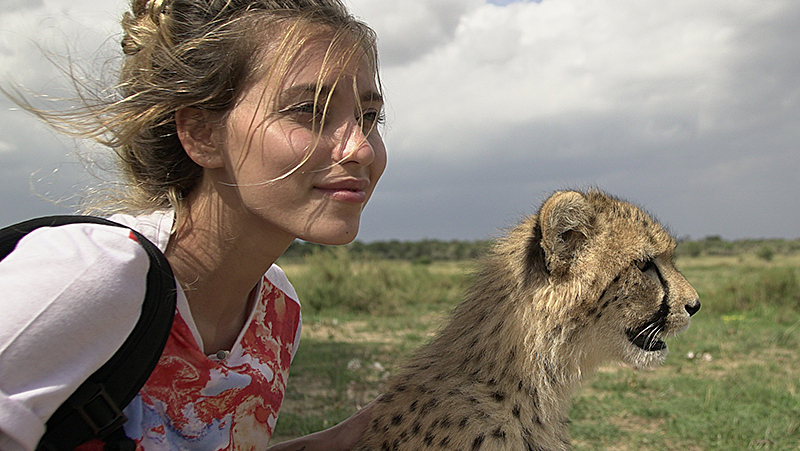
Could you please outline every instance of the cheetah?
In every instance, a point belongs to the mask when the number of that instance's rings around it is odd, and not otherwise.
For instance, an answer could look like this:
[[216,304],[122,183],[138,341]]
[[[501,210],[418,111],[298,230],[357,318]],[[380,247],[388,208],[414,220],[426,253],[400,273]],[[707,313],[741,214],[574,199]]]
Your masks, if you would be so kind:
[[663,363],[669,349],[663,339],[684,331],[700,307],[698,294],[673,265],[674,240],[654,219],[638,207],[597,190],[556,192],[543,203],[539,211],[512,229],[478,264],[472,287],[441,330],[386,382],[386,391],[374,406],[365,434],[353,449],[363,451],[414,451],[426,449],[488,451],[512,450],[545,451],[570,449],[568,413],[574,391],[604,361],[618,361],[643,369]]

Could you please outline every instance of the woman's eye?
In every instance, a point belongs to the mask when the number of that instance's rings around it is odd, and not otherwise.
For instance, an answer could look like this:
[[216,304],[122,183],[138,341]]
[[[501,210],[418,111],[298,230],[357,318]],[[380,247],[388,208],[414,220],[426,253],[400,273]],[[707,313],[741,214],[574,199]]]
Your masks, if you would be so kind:
[[321,124],[324,114],[321,107],[319,107],[316,102],[302,102],[279,110],[279,113],[292,115],[295,116],[298,121],[308,123],[316,122]]
[[375,125],[381,124],[385,122],[385,116],[382,110],[366,110],[362,115],[362,122],[364,127],[372,127]]

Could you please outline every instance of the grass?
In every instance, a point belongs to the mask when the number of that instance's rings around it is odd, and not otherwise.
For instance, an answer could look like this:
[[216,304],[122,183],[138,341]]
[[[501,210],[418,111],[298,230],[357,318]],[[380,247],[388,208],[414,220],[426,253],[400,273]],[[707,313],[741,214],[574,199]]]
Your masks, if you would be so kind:
[[[740,256],[682,256],[677,263],[701,295],[703,306],[687,332],[669,341],[671,353],[665,365],[649,372],[613,365],[602,367],[577,395],[571,414],[574,450],[746,450],[800,450],[800,263],[800,258],[779,254],[767,259],[754,253]],[[467,264],[441,262],[423,265],[405,262],[357,261],[340,251],[340,255],[316,255],[305,263],[284,267],[305,303],[303,342],[293,365],[286,396],[276,432],[275,441],[313,432],[341,421],[380,394],[381,382],[408,353],[425,342],[450,308],[455,305],[467,279]],[[325,294],[338,296],[335,303],[314,303],[309,296]],[[327,282],[344,284],[347,277],[362,287],[356,291],[351,284],[325,288]],[[330,263],[335,267],[333,276],[322,276]]]
[[797,354],[798,336],[794,332],[800,323],[800,315],[765,310],[737,315],[697,316],[690,330],[670,343],[671,353],[665,366],[649,372],[614,367],[604,368],[577,397],[572,414],[575,449],[643,449],[690,449],[713,450],[754,449],[800,450],[800,358]]

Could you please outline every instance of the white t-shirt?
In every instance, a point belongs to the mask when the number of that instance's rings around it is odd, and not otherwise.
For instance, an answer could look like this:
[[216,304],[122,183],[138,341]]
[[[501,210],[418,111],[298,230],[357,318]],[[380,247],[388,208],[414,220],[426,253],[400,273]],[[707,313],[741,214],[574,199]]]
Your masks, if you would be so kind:
[[[12,253],[0,262],[0,451],[34,450],[45,429],[46,421],[77,387],[112,356],[131,332],[139,316],[145,292],[149,259],[142,247],[129,236],[130,232],[123,228],[93,224],[72,224],[38,229],[23,238]],[[144,235],[163,251],[168,243],[173,222],[172,211],[160,211],[142,216],[115,215],[110,219],[133,228]],[[178,311],[202,350],[202,341],[190,313],[183,290],[178,290]],[[281,271],[274,266],[265,276],[295,302],[297,295]],[[292,355],[299,341],[295,339]]]

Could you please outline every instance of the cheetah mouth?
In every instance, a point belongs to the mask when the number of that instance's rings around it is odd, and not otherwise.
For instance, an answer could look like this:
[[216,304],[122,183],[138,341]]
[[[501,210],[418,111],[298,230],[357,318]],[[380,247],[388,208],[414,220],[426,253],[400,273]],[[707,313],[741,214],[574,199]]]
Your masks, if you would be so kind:
[[660,309],[646,322],[639,327],[626,329],[626,334],[629,341],[637,347],[647,352],[654,352],[661,351],[667,348],[666,344],[661,338],[667,322],[668,307],[666,303],[663,303]]
[[668,347],[665,342],[659,338],[663,326],[656,323],[648,323],[638,328],[626,330],[626,334],[630,342],[637,347],[647,352],[652,352],[664,350]]

